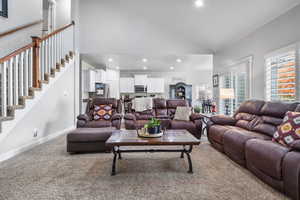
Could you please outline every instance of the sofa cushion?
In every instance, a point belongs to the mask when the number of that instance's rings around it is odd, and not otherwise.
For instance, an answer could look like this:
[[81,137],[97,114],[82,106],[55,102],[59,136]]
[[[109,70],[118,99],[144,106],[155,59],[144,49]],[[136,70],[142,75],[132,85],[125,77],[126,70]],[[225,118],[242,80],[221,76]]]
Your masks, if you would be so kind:
[[258,138],[264,140],[271,140],[271,137],[267,136],[266,135],[251,131],[234,129],[230,129],[224,133],[223,139],[224,151],[230,158],[239,164],[245,166],[246,162],[245,161],[245,145],[247,141],[254,138]]
[[221,144],[223,144],[223,137],[224,133],[230,129],[241,129],[241,128],[233,126],[229,126],[219,125],[213,124],[215,125],[210,126],[208,134],[208,137],[216,142],[217,142]]
[[289,148],[287,148],[283,146],[271,141],[267,141],[256,139],[252,139],[248,141],[247,141],[246,145],[245,152],[247,163],[247,165],[250,165],[261,171],[269,176],[278,180],[282,180],[282,161],[285,155],[285,154],[289,152]]
[[269,116],[261,116],[260,121],[260,122],[255,125],[252,130],[255,131],[265,134],[269,136],[273,137],[273,135],[276,131],[277,130],[277,126],[281,124],[283,120],[282,118],[273,117]]
[[106,141],[111,135],[114,130],[117,130],[114,128],[79,128],[71,132],[67,135],[67,141],[70,142],[89,142]]
[[99,128],[108,127],[112,126],[112,125],[111,121],[105,120],[99,120],[97,121],[90,121],[86,122],[85,127],[88,128]]
[[263,106],[265,103],[264,101],[260,100],[248,100],[241,104],[241,105],[238,109],[236,113],[238,114],[239,113],[245,113],[257,115],[260,115],[260,111]]
[[238,113],[235,115],[235,119],[237,120],[241,120],[250,121],[252,120],[257,116],[252,114],[247,113],[239,112],[241,113]]
[[154,98],[156,99],[153,99],[153,107],[156,109],[160,109],[165,108],[166,110],[167,106],[167,103],[165,99],[158,98]]
[[210,119],[211,122],[213,122],[213,124],[226,125],[233,125],[231,126],[235,125],[236,121],[233,117],[228,116],[224,115],[214,115],[216,116],[212,116]]
[[262,121],[265,123],[271,124],[275,126],[281,125],[280,124],[283,122],[283,118],[272,117],[268,116],[262,116]]
[[271,137],[273,137],[273,134],[276,132],[277,128],[277,127],[271,124],[265,123],[260,123],[254,127],[253,130],[254,131],[262,133],[267,135]]
[[[256,126],[261,123],[261,117],[259,116],[253,115],[250,117],[245,118],[241,118],[236,122],[236,126],[252,131],[255,127]],[[239,114],[243,114],[244,113],[239,113],[236,117],[240,116],[239,115]]]
[[296,108],[298,104],[299,103],[292,103],[274,102],[266,102],[262,108],[261,109],[261,114],[267,116],[269,116],[277,118],[282,118],[284,117],[286,112],[289,111],[294,111]]
[[136,119],[139,120],[149,120],[154,117],[153,115],[145,114],[136,114]]
[[299,140],[300,140],[300,112],[293,112],[289,111],[287,112],[282,124],[278,127],[277,131],[273,136],[273,140],[285,146],[290,146],[294,141]]

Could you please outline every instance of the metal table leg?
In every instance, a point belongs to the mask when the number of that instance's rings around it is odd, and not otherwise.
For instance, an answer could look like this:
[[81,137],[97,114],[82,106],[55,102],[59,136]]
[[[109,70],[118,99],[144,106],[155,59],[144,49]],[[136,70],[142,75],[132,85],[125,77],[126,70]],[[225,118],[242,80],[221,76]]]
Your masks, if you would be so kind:
[[114,154],[112,166],[111,176],[114,176],[116,173],[116,164],[117,152],[115,151],[115,147],[113,147],[113,154]]
[[188,150],[185,149],[185,153],[187,156],[189,167],[188,173],[193,173],[193,169],[192,162],[190,154],[192,151],[193,147],[194,146],[190,145]]
[[188,173],[193,173],[193,169],[191,157],[190,153],[192,152],[193,145],[189,145],[189,146],[188,150],[184,145],[182,150],[178,149],[179,150],[158,149],[150,149],[132,150],[120,150],[120,147],[118,146],[114,146],[112,150],[114,156],[113,159],[111,175],[112,176],[116,175],[116,166],[117,158],[118,156],[120,160],[121,158],[122,160],[121,153],[129,153],[148,152],[152,153],[157,152],[180,152],[181,154],[181,158],[184,158],[184,154],[186,154],[188,162],[189,168]]

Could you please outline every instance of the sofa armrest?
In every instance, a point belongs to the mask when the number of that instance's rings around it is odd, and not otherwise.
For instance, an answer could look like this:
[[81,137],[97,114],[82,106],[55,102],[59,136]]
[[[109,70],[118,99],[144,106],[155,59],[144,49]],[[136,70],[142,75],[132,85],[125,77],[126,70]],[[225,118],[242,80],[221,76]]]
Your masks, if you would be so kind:
[[292,142],[290,146],[292,150],[299,151],[300,151],[300,140],[294,140],[296,141]]
[[190,119],[191,121],[202,120],[203,117],[199,114],[195,113],[193,113],[192,115],[191,113]]
[[291,197],[291,199],[300,199],[300,152],[295,151],[291,151],[286,154],[283,159],[282,170],[284,190],[287,196]]
[[136,116],[133,114],[129,113],[125,115],[124,118],[126,120],[131,120],[136,121]]
[[76,117],[78,118],[76,119],[81,120],[86,122],[91,120],[90,119],[88,115],[86,114],[80,114],[80,115]]
[[122,114],[117,113],[113,115],[111,120],[113,121],[114,120],[121,120],[122,118]]
[[234,125],[236,124],[236,120],[232,117],[223,115],[215,115],[217,116],[212,116],[210,119],[210,120],[213,124],[226,125]]

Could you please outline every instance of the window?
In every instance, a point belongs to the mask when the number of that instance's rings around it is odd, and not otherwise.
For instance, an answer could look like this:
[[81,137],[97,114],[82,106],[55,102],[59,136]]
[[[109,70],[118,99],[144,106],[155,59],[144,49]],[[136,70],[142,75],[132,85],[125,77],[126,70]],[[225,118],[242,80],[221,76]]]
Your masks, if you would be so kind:
[[265,61],[266,65],[266,99],[269,101],[279,101],[292,102],[297,100],[297,86],[297,80],[296,57],[296,50],[295,46],[292,46],[275,52],[266,57]]
[[228,106],[228,110],[230,115],[232,115],[241,104],[243,102],[249,98],[250,96],[250,81],[251,71],[252,61],[252,57],[243,60],[229,67],[227,72],[220,74],[220,88],[233,88],[234,92],[234,98],[232,99],[220,99],[219,102],[219,112],[223,114],[227,113],[226,112],[226,105]]
[[8,0],[0,0],[0,16],[4,17],[8,17]]

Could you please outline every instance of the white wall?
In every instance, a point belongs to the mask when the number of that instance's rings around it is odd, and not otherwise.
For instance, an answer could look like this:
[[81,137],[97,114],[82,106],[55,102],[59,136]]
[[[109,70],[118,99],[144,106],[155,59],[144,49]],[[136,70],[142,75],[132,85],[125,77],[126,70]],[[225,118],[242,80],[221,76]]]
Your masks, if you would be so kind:
[[[0,33],[16,28],[20,26],[35,22],[43,19],[43,0],[8,0],[8,13],[9,17],[7,18],[0,17]],[[0,57],[2,57],[21,47],[26,45],[31,42],[31,36],[41,36],[43,24],[37,25],[27,28],[5,37],[0,38]],[[59,28],[71,22],[71,0],[56,0],[56,27]]]
[[270,52],[279,48],[287,46],[300,40],[300,6],[297,6],[285,14],[271,22],[260,28],[251,34],[247,37],[224,49],[216,52],[214,59],[214,74],[227,69],[222,68],[232,62],[248,56],[253,55],[253,68],[252,91],[253,97],[251,98],[264,99],[265,94],[264,87],[265,84],[264,79],[265,73],[264,60],[264,56]]
[[[16,113],[16,121],[4,122],[2,132],[0,135],[0,161],[2,156],[14,150],[32,143],[42,138],[51,136],[51,135],[74,126],[75,122],[75,114],[74,106],[76,102],[74,82],[75,70],[74,63],[71,64],[68,64],[66,69],[58,74],[56,80],[51,79],[49,87],[45,86],[41,92],[36,95],[35,99],[31,100],[30,101],[25,109]],[[33,138],[34,129],[38,129],[38,136]]]
[[[42,0],[8,0],[8,18],[0,17],[0,33],[5,32],[14,28],[34,22],[43,19],[42,9]],[[6,55],[12,51],[25,45],[32,41],[30,37],[35,35],[37,36],[41,34],[42,24],[40,24],[23,30],[5,37],[0,38],[0,57]]]
[[147,74],[149,78],[150,77],[155,77],[164,78],[165,82],[165,94],[162,96],[165,98],[169,98],[169,86],[173,84],[175,84],[179,82],[184,82],[187,84],[192,84],[193,88],[193,95],[192,93],[193,103],[194,103],[196,99],[197,95],[196,87],[199,86],[205,85],[209,87],[212,87],[212,70],[205,70],[199,71],[201,70],[198,71],[174,72],[144,72],[138,71],[134,72],[134,71],[127,72],[121,71],[120,76],[123,77],[133,77],[135,73],[136,74]]
[[66,25],[71,23],[71,0],[56,0],[56,28],[60,28]]

